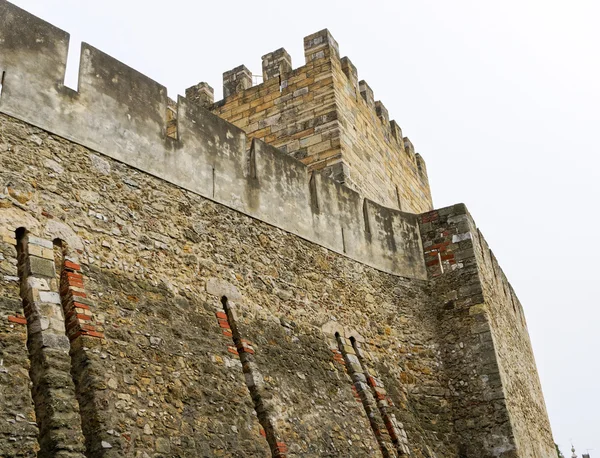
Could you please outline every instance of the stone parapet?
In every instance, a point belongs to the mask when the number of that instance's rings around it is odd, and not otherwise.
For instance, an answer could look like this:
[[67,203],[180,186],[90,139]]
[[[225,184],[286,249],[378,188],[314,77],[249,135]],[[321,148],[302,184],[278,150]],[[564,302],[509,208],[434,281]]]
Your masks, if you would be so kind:
[[[416,216],[369,202],[369,210],[374,212],[371,234],[367,238],[363,229],[363,196],[325,176],[315,176],[315,187],[309,189],[310,171],[306,166],[277,149],[255,140],[250,146],[243,131],[182,97],[178,100],[175,119],[164,87],[87,44],[82,44],[79,92],[70,91],[58,82],[63,81],[68,45],[68,34],[5,1],[0,1],[0,71],[5,74],[0,112],[25,121],[201,195],[384,271],[416,278],[425,278],[425,270],[421,255]],[[335,153],[331,132],[335,132],[335,111],[325,111],[311,115],[313,136],[306,146],[309,151]],[[231,92],[249,88],[249,72],[242,66],[226,73],[224,81]],[[337,49],[328,33],[319,33],[309,40],[309,48],[314,50]],[[321,204],[317,212],[311,205],[310,189],[318,193]],[[302,97],[309,92],[307,86],[293,90],[288,97]],[[266,129],[275,125],[276,120],[267,117],[259,122]],[[177,125],[167,136],[168,119]],[[280,85],[275,81],[273,92],[280,96]],[[301,77],[291,72],[287,81]],[[333,154],[331,164],[340,162]]]
[[373,91],[365,81],[358,82],[358,71],[347,56],[340,59],[338,44],[327,29],[304,38],[306,65],[292,70],[291,57],[283,48],[263,56],[263,83],[231,93],[211,107],[211,111],[245,131],[249,138],[265,141],[306,164],[310,171],[318,170],[371,199],[382,204],[414,213],[426,212],[432,208],[428,179],[416,157],[415,151],[405,149],[402,133],[397,124],[390,122],[388,111],[381,101],[375,101]]
[[214,102],[214,90],[207,82],[201,82],[196,85],[186,89],[185,93],[186,99],[193,103],[194,103],[203,108],[209,108]]
[[304,38],[304,49],[306,61],[308,63],[314,60],[332,58],[339,59],[339,45],[327,28],[310,35]]
[[243,64],[233,69],[223,73],[223,91],[224,97],[228,97],[252,87],[252,73]]
[[262,56],[262,68],[263,80],[266,81],[274,77],[284,78],[286,74],[292,70],[292,61],[290,56],[285,49],[282,48]]

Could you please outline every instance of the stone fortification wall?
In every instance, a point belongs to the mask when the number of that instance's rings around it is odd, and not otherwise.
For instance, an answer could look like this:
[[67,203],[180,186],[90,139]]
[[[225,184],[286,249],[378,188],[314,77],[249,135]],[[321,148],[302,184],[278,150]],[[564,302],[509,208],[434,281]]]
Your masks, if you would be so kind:
[[[88,45],[83,44],[78,92],[62,86],[69,35],[8,3],[0,0],[0,383],[0,410],[7,421],[0,430],[0,456],[74,456],[101,457],[241,456],[306,457],[322,456],[513,457],[551,457],[552,440],[521,307],[463,205],[417,215],[383,207],[323,173],[317,173],[291,156],[256,138],[250,143],[242,130],[200,107],[211,99],[209,87],[200,85],[186,97],[170,103],[165,88]],[[323,105],[336,110],[335,123],[322,126],[338,133],[340,149],[347,141],[368,151],[375,144],[406,155],[416,168],[403,164],[400,171],[427,177],[411,147],[380,103],[374,103],[366,82],[356,84],[356,73],[348,59],[338,59],[336,43],[326,31],[307,38],[308,69],[318,72],[332,75],[322,79]],[[268,84],[292,68],[284,53],[267,55],[262,97],[278,93]],[[414,182],[408,197],[399,188],[396,203],[406,210],[429,209]],[[253,92],[237,69],[226,76],[227,95]],[[373,139],[343,132],[346,127],[362,125]],[[354,87],[355,111],[344,112],[350,101]]]
[[139,169],[220,203],[382,270],[415,278],[426,278],[426,273],[422,258],[416,216],[387,208],[365,199],[356,192],[322,175],[309,173],[307,167],[278,150],[255,140],[250,148],[242,130],[180,97],[177,105],[176,134],[172,131],[173,107],[169,105],[165,88],[84,42],[82,46],[78,93],[63,86],[68,40],[68,34],[4,1],[0,1],[0,72],[3,76],[0,111],[86,146]]
[[[156,456],[268,456],[303,457],[326,456],[360,457],[409,453],[416,457],[455,456],[450,407],[443,377],[435,323],[431,319],[429,282],[394,276],[359,263],[90,150],[2,114],[0,124],[0,218],[3,240],[0,266],[2,391],[0,406],[4,418],[15,419],[1,429],[1,456],[34,456],[36,447],[33,409],[43,402],[30,395],[25,335],[37,332],[24,324],[34,319],[19,297],[18,281],[27,280],[18,266],[16,244],[29,242],[27,257],[18,261],[44,267],[53,293],[35,300],[43,324],[38,330],[64,329],[59,347],[70,352],[70,364],[47,362],[54,376],[73,381],[62,408],[69,416],[68,431],[82,431],[87,439],[87,456],[121,457]],[[37,370],[41,363],[33,358],[30,365]],[[66,248],[53,254],[52,244]]]
[[413,213],[419,213],[433,209],[425,164],[408,139],[404,138],[397,123],[391,120],[383,103],[374,100],[373,92],[365,81],[358,81],[357,71],[347,57],[340,59],[338,45],[327,29],[305,37],[304,42],[306,65],[292,70],[291,57],[283,48],[263,56],[263,83],[252,87],[252,75],[244,65],[224,73],[224,99],[212,105],[210,97],[197,97],[198,93],[206,95],[206,83],[193,87],[186,92],[189,99],[209,108],[216,114],[244,130],[252,138],[257,138],[284,151],[306,164],[309,170],[325,170],[328,175],[382,204]]
[[434,283],[440,328],[440,337],[443,341],[445,365],[454,408],[454,417],[460,452],[466,456],[505,457],[555,457],[555,450],[532,351],[521,306],[463,203],[421,215],[421,230],[428,272]]
[[398,209],[415,213],[430,211],[433,207],[425,162],[420,154],[416,153],[412,143],[407,137],[403,137],[402,130],[394,120],[390,121],[388,112],[381,101],[375,101],[373,91],[364,80],[358,81],[357,70],[348,57],[343,57],[339,63],[335,60],[334,69],[335,87],[338,106],[338,115],[342,128],[341,147],[350,170],[349,177],[350,183],[376,200]]
[[552,456],[555,451],[553,445],[552,434],[525,319],[523,308],[513,289],[484,238],[478,230],[473,244],[475,249],[480,267],[480,278],[486,303],[498,358],[501,377],[516,444],[519,456],[528,458]]
[[[252,87],[250,72],[243,66],[234,69],[239,76],[247,79],[249,86],[244,85],[233,91],[227,91],[227,80],[224,81],[224,93],[229,95],[209,108],[216,114],[244,130],[249,137],[259,139],[284,151],[308,165],[310,170],[319,170],[340,163],[342,156],[340,148],[340,131],[338,122],[331,60],[323,58],[309,61],[305,66],[292,70],[291,65],[281,69],[280,74],[274,74],[270,70],[277,61],[273,62],[270,55],[287,55],[286,51],[282,49],[263,57],[265,79],[263,83]],[[223,77],[227,79],[228,72]]]

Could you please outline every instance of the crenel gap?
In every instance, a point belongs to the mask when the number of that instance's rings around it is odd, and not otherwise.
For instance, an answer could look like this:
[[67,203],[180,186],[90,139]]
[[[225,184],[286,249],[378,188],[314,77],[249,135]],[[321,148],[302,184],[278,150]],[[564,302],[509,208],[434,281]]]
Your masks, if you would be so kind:
[[174,140],[178,140],[178,108],[177,103],[169,99],[168,99],[167,103],[166,116],[166,134],[167,138]]
[[1,98],[3,93],[4,83],[6,72],[4,71],[3,70],[0,76],[0,98]]
[[363,199],[363,209],[364,229],[366,234],[369,235],[371,234],[371,228],[368,209],[367,199]]
[[79,76],[81,55],[82,41],[73,37],[75,36],[70,36],[68,45],[67,58],[63,85],[74,91],[79,91]]

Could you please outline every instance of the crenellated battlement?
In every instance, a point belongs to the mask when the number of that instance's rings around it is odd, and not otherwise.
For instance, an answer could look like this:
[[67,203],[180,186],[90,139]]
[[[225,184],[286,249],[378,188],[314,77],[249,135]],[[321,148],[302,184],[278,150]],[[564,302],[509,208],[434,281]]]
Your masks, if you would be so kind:
[[283,77],[292,71],[292,62],[291,57],[284,48],[280,48],[280,49],[262,56],[262,69],[263,81],[278,77],[279,78]]
[[[72,91],[63,85],[69,37],[67,33],[5,1],[0,1],[0,71],[5,77],[0,101],[0,112],[27,122],[234,209],[384,271],[408,277],[426,278],[416,215],[386,208],[322,173],[318,173],[285,153],[255,138],[250,142],[243,130],[202,108],[210,102],[212,91],[208,85],[201,84],[186,91],[187,98],[179,96],[177,102],[170,101],[165,87],[86,43],[82,44],[78,91]],[[335,43],[316,33],[308,42],[309,57],[318,65],[325,56],[336,52]],[[269,86],[277,71],[283,73],[291,62],[281,50],[265,57],[267,73],[273,76],[262,85]],[[248,89],[248,70],[241,66],[226,74],[227,83],[236,96]],[[331,114],[319,113],[320,124],[311,126],[325,137],[328,122],[337,119]],[[369,222],[369,230],[365,232],[365,216]],[[273,89],[281,95],[277,81]],[[271,122],[267,117],[261,125]]]
[[388,111],[383,103],[375,99],[373,91],[365,80],[358,80],[358,71],[347,56],[340,58],[339,45],[328,30],[324,29],[304,38],[305,65],[294,69],[291,57],[283,47],[262,56],[263,83],[252,86],[252,75],[245,65],[241,65],[223,74],[223,89],[224,99],[211,106],[210,110],[244,130],[250,138],[257,138],[277,147],[305,163],[310,171],[318,170],[374,200],[396,208],[416,213],[432,209],[430,190],[424,162],[407,144],[396,121],[390,121]]

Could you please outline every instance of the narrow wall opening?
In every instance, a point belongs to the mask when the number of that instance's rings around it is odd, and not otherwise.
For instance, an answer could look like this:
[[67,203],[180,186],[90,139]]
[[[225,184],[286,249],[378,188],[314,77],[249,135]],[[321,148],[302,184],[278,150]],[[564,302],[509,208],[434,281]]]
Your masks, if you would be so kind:
[[248,158],[248,174],[249,178],[254,179],[258,178],[257,177],[256,156],[255,148],[256,146],[254,142],[253,143],[249,151]]
[[418,157],[416,160],[417,164],[418,172],[421,177],[423,176],[423,169],[421,161]]
[[178,140],[178,119],[177,121],[178,113],[178,107],[176,102],[169,98],[167,99],[166,120],[166,136],[171,139]]
[[368,387],[366,376],[355,353],[354,349],[349,341],[336,332],[335,335],[339,351],[342,355],[344,359],[346,368],[361,401],[373,432],[384,458],[394,458],[398,456],[392,444],[384,423],[377,408],[376,401]]
[[402,207],[402,203],[400,194],[398,186],[395,186],[395,190],[397,202],[398,208],[401,211],[403,211]]
[[365,361],[364,354],[359,343],[353,335],[349,339],[356,355],[360,366],[367,380],[367,384],[370,388],[386,428],[399,457],[409,456],[409,450],[406,444],[407,440],[406,435],[403,429],[399,427],[395,417],[389,408],[390,402],[387,396],[387,393],[383,383],[368,367]]
[[94,366],[90,360],[88,352],[81,339],[82,332],[93,332],[97,329],[91,324],[91,311],[84,296],[79,294],[84,294],[83,275],[77,270],[74,262],[69,259],[67,243],[60,239],[55,239],[53,243],[54,247],[54,258],[56,270],[56,279],[58,284],[65,325],[65,334],[70,343],[69,353],[71,365],[70,372],[75,388],[76,399],[79,406],[82,430],[85,440],[87,458],[99,458],[104,456],[105,452],[100,439],[101,426],[95,397],[94,376],[93,372]]
[[251,343],[242,337],[237,321],[235,309],[225,296],[222,296],[221,301],[231,331],[232,339],[241,361],[246,385],[249,390],[259,422],[263,430],[273,458],[284,458],[287,452],[287,448],[286,444],[282,442],[276,430],[272,415],[272,409],[263,395],[262,390],[263,382],[263,378],[256,363],[254,355],[254,350]]
[[212,168],[212,197],[214,200],[216,188],[216,173],[214,165]]
[[319,202],[317,188],[316,180],[315,176],[315,172],[311,172],[310,178],[309,181],[309,190],[310,196],[311,206],[314,212],[319,212]]
[[367,200],[363,198],[363,212],[364,226],[365,234],[369,236],[371,235],[371,229],[369,216]]
[[31,389],[39,432],[38,442],[40,447],[38,458],[52,457],[64,454],[74,457],[82,457],[85,449],[83,436],[80,429],[81,421],[74,391],[73,383],[67,368],[70,367],[69,342],[65,335],[64,319],[57,285],[53,242],[32,235],[22,227],[16,231],[18,268],[18,274],[20,281],[20,293],[27,322],[27,345],[29,353]]

